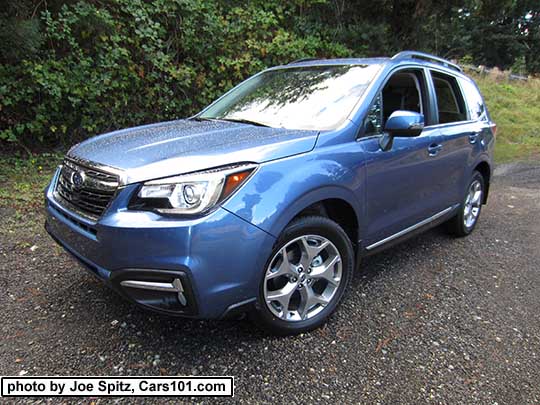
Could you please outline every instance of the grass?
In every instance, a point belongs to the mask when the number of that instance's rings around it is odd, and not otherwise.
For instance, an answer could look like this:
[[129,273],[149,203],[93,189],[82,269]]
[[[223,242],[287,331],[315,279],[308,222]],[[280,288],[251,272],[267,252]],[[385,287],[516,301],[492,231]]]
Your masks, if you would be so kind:
[[495,154],[495,162],[501,163],[519,160],[540,160],[540,79],[530,79],[526,81],[509,81],[502,77],[497,78],[489,75],[481,76],[473,76],[482,92],[492,118],[497,123],[497,134]]
[[24,158],[0,155],[0,208],[9,208],[14,209],[17,215],[21,215],[43,209],[43,190],[51,179],[55,168],[61,161],[62,156],[58,154],[45,153],[29,158]]

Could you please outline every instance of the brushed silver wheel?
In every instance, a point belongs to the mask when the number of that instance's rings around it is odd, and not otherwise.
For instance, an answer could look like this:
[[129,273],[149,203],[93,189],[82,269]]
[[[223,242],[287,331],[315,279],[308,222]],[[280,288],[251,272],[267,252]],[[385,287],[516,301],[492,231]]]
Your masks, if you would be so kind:
[[313,317],[322,311],[332,300],[335,296],[342,279],[342,261],[339,251],[333,243],[324,237],[316,235],[304,235],[291,240],[279,249],[272,259],[265,273],[263,290],[265,303],[273,315],[285,321],[292,322],[302,321]]
[[483,192],[482,185],[479,180],[474,180],[471,184],[468,191],[463,210],[463,221],[466,228],[470,228],[473,227],[477,220],[480,212],[482,201]]

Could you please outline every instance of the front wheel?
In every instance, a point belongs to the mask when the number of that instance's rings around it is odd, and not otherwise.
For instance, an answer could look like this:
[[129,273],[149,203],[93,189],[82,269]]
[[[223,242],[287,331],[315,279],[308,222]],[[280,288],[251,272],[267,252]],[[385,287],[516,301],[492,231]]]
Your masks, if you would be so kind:
[[484,198],[485,188],[484,178],[479,172],[475,171],[469,183],[464,199],[456,216],[447,222],[447,226],[450,233],[456,236],[461,237],[469,235],[474,229],[479,219]]
[[322,325],[335,310],[341,301],[348,283],[352,276],[354,257],[352,245],[345,231],[335,222],[326,217],[299,217],[287,227],[279,238],[268,261],[261,280],[257,305],[250,317],[258,324],[273,333],[281,335],[295,334],[312,330]]

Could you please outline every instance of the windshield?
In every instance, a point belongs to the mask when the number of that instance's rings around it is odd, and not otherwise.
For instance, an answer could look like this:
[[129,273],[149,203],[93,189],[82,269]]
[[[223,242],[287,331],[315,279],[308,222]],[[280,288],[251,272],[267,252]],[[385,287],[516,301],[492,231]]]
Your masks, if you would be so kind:
[[219,119],[235,121],[251,122],[256,124],[291,129],[326,130],[338,127],[348,116],[380,68],[380,65],[334,65],[276,69],[265,71],[245,81],[200,114],[198,119]]

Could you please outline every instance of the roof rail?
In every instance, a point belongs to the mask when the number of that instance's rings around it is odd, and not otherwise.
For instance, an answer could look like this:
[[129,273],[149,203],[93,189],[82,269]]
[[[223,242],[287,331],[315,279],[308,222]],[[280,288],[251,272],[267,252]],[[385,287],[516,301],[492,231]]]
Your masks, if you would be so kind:
[[462,72],[462,70],[460,66],[445,59],[429,54],[421,52],[411,51],[403,51],[396,54],[391,58],[392,60],[411,59],[420,59],[437,63],[441,64],[449,68]]
[[303,62],[317,60],[319,60],[319,58],[309,57],[305,57],[307,58],[303,58],[292,61],[288,63],[288,65]]

